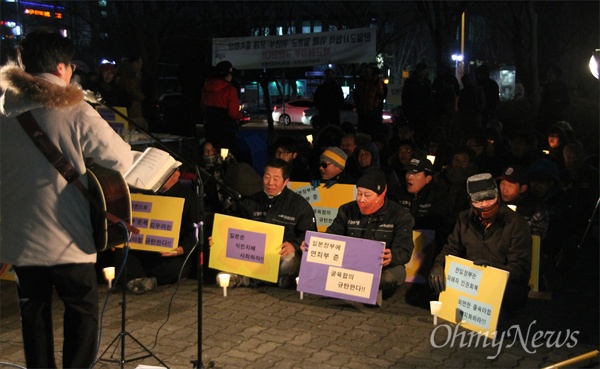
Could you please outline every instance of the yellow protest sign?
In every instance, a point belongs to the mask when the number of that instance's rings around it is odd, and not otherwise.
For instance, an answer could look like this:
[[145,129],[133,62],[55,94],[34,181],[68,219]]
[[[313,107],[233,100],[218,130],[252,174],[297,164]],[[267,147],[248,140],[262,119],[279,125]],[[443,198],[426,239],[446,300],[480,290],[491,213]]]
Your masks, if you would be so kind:
[[271,282],[277,282],[280,259],[279,251],[283,241],[284,227],[267,223],[219,214],[215,214],[212,237],[212,245],[210,250],[209,267],[216,269]]
[[412,230],[414,247],[410,261],[405,265],[406,271],[406,282],[417,283],[426,283],[429,270],[424,269],[430,265],[434,257],[435,249],[434,243],[435,235],[435,231],[423,229],[424,230]]
[[[112,128],[122,137],[124,137],[126,132],[129,130],[129,124],[126,119],[120,116],[109,108],[101,106],[97,106],[96,109],[103,119],[107,121]],[[123,115],[127,116],[127,109],[124,107],[115,107],[115,109]]]
[[131,193],[132,205],[132,225],[136,227],[140,230],[140,234],[132,234],[130,240],[130,249],[159,252],[168,252],[178,247],[180,229],[184,203],[185,199],[175,197]]
[[494,338],[503,297],[509,275],[508,271],[492,267],[475,266],[472,261],[453,256],[447,254],[445,267],[446,289],[439,294],[439,299],[442,303],[442,307],[438,317],[454,323],[459,323],[466,328],[491,338]]
[[298,194],[304,197],[311,205],[315,213],[318,232],[325,232],[328,226],[330,226],[337,215],[338,208],[345,203],[355,200],[356,196],[356,186],[348,184],[335,184],[327,189],[324,183],[314,189],[310,182],[289,182],[288,187]]
[[541,239],[539,235],[532,235],[532,258],[531,271],[529,283],[531,287],[533,292],[539,292],[539,280],[540,258],[540,251]]

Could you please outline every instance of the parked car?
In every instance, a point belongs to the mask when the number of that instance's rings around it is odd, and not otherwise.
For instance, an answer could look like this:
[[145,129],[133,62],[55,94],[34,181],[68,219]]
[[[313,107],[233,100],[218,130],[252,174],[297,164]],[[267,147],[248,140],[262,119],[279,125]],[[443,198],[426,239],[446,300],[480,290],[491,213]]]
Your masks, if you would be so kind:
[[[358,126],[358,116],[354,104],[345,101],[342,105],[340,112],[340,124],[344,122],[351,122],[354,126]],[[319,118],[319,112],[317,108],[313,105],[312,107],[304,111],[304,115],[302,118],[302,123],[306,125],[311,125],[314,127],[316,126],[316,122]]]
[[[340,124],[346,122],[350,122],[354,127],[358,126],[358,116],[355,105],[349,102],[344,102],[341,109],[340,114]],[[319,112],[317,108],[313,106],[305,111],[302,121],[303,124],[308,125],[316,126],[316,120],[318,120],[318,116]],[[382,116],[382,120],[384,124],[394,124],[394,115],[390,110],[384,110]]]
[[272,114],[273,121],[284,125],[288,125],[292,123],[303,123],[303,115],[304,111],[314,106],[314,102],[312,100],[304,99],[286,102],[284,105],[279,104],[274,106]]

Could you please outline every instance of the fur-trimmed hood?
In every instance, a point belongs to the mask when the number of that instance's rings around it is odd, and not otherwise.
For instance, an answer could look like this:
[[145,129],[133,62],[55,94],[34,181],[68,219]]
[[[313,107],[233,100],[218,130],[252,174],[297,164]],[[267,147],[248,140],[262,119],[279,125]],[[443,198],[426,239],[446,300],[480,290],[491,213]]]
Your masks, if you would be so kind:
[[59,109],[73,107],[79,104],[83,101],[83,91],[75,85],[68,85],[61,79],[53,74],[47,73],[38,74],[34,75],[27,73],[21,68],[14,64],[8,64],[0,68],[0,112],[5,115],[11,115],[11,113],[19,113],[36,108],[40,108]]

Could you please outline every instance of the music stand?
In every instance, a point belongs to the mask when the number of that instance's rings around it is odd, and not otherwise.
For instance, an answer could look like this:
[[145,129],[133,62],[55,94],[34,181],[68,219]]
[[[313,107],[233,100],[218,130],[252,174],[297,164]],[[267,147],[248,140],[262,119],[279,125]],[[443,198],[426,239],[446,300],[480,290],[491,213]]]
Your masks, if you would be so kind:
[[[130,333],[126,331],[126,259],[129,252],[129,244],[127,241],[124,246],[124,253],[125,257],[122,269],[118,274],[124,278],[122,284],[121,319],[121,330],[119,333],[111,342],[97,360],[97,362],[103,361],[108,362],[116,362],[120,363],[120,368],[124,369],[125,363],[136,361],[145,358],[152,357],[155,359],[166,368],[169,369],[167,365],[138,340]],[[128,336],[140,347],[148,354],[129,359],[125,359],[125,337]],[[112,356],[118,347],[120,341],[121,348],[120,353],[120,360],[112,359],[103,359],[104,354],[114,345],[115,345]]]

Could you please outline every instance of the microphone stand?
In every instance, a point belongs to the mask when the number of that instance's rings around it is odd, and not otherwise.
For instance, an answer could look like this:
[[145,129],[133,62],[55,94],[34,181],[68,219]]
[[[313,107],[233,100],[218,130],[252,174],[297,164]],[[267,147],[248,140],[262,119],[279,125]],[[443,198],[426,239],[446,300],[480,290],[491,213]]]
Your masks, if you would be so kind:
[[[107,108],[124,119],[131,125],[146,135],[155,144],[189,167],[194,169],[196,180],[196,199],[198,212],[194,221],[199,230],[198,243],[199,248],[198,253],[199,254],[197,271],[198,285],[198,299],[197,303],[198,311],[198,344],[197,359],[191,361],[194,369],[200,369],[205,368],[202,362],[202,319],[203,253],[204,242],[203,225],[204,208],[203,197],[203,185],[200,173],[208,174],[210,179],[212,175],[201,168],[194,162],[181,153],[176,151],[164,143],[147,129],[138,124],[130,118],[113,107],[105,103],[90,90],[84,92],[84,98],[88,103],[100,105]],[[240,199],[241,195],[213,177],[232,197]],[[214,361],[209,361],[207,368],[214,368]]]

